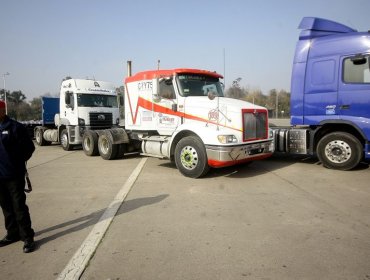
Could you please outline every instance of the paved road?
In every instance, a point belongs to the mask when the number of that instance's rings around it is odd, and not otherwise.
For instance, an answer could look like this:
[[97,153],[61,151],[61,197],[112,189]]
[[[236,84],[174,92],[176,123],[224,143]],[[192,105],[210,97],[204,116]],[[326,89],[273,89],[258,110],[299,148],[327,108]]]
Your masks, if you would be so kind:
[[[370,279],[370,173],[367,163],[350,172],[342,172],[325,169],[313,158],[279,156],[249,165],[214,170],[205,178],[196,180],[184,177],[167,161],[149,158],[127,197],[104,236],[80,279],[299,279]],[[123,160],[105,161],[98,157],[86,157],[82,151],[65,152],[59,146],[37,147],[34,157],[29,162],[29,171],[34,187],[28,199],[39,249],[31,254],[23,254],[21,242],[0,249],[0,270],[2,279],[56,279],[79,248],[141,160],[135,155],[129,156]],[[5,235],[1,216],[0,234]]]

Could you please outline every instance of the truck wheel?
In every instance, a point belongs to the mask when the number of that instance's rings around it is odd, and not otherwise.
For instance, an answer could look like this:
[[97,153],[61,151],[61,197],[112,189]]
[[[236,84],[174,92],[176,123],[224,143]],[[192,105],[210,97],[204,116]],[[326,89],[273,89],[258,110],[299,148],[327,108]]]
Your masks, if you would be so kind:
[[73,149],[73,144],[72,146],[69,142],[68,135],[68,133],[66,129],[63,129],[60,135],[60,142],[62,147],[65,151],[69,151]]
[[99,154],[98,145],[98,134],[94,131],[88,130],[84,132],[83,138],[82,145],[84,152],[87,156],[96,156]]
[[42,128],[41,129],[40,127],[35,129],[35,136],[36,144],[40,146],[45,146],[49,144],[49,142],[44,139],[43,136],[43,132],[44,132]]
[[175,149],[175,162],[178,169],[183,175],[189,177],[194,178],[198,178],[203,176],[209,171],[209,167],[205,148],[203,143],[198,137],[194,136],[185,137],[178,142]]
[[352,169],[358,165],[362,159],[363,149],[361,142],[354,136],[348,133],[344,132],[333,132],[323,137],[318,143],[316,152],[319,159],[325,167],[332,169],[343,170],[348,170]]
[[104,134],[103,134],[99,136],[98,143],[98,147],[99,153],[102,158],[106,160],[111,160],[116,158],[118,146],[113,144],[111,139],[108,135]]

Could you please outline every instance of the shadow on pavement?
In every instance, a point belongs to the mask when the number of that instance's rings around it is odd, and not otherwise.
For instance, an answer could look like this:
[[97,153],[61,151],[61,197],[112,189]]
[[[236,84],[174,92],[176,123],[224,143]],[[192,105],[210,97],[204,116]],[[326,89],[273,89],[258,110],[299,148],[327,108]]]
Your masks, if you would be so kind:
[[[274,154],[273,156],[267,159],[248,162],[228,167],[218,168],[211,168],[209,172],[205,177],[197,179],[197,180],[220,177],[243,178],[252,177],[260,175],[282,168],[286,167],[299,162],[312,165],[316,165],[321,164],[315,157],[296,155],[278,154]],[[167,160],[163,160],[158,159],[160,163],[158,165],[161,167],[172,169],[176,169],[175,163]]]
[[[321,162],[315,156],[301,155],[296,155],[281,153],[276,153],[271,157],[264,160],[259,160],[223,168],[211,168],[209,172],[205,177],[196,180],[202,179],[222,177],[239,178],[244,178],[253,177],[257,176],[292,165],[297,163],[311,165],[320,165],[323,169]],[[168,168],[172,169],[176,169],[175,163],[166,160],[165,162],[159,164],[160,167]],[[354,170],[363,170],[369,168],[369,162],[361,162]]]
[[[43,238],[37,240],[38,246],[40,246],[48,242],[71,233],[81,230],[85,228],[96,224],[104,213],[106,209],[102,209],[92,213],[88,215],[65,222],[36,232],[35,235],[36,237],[53,231],[58,231],[53,234]],[[166,194],[162,194],[157,196],[152,197],[138,198],[126,201],[124,201],[115,216],[129,212],[135,210],[139,208],[158,203],[165,199],[170,195]]]

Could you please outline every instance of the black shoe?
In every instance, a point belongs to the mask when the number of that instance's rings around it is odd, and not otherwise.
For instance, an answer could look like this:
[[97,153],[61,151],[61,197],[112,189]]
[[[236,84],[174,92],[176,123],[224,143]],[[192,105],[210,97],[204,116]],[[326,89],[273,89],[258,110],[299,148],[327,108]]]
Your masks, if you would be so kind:
[[25,253],[29,253],[34,251],[36,247],[36,245],[34,241],[32,240],[27,240],[24,242],[23,251]]
[[3,247],[11,244],[20,240],[20,238],[18,237],[14,238],[10,238],[7,236],[6,236],[1,240],[0,241],[0,247]]

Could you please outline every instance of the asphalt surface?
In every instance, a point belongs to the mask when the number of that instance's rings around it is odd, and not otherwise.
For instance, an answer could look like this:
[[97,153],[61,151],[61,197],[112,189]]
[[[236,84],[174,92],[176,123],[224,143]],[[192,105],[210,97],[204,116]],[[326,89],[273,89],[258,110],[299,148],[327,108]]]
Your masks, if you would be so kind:
[[[295,279],[370,279],[370,172],[368,164],[364,163],[355,170],[347,172],[328,170],[313,158],[286,156],[279,155],[269,159],[245,165],[213,170],[203,179],[191,179],[182,176],[171,162],[154,158],[148,158],[125,200],[83,270],[81,279]],[[139,155],[129,155],[122,160],[106,161],[98,157],[88,157],[80,150],[65,152],[57,144],[47,147],[38,147],[28,166],[34,190],[27,196],[38,245],[37,251],[26,255],[22,251],[23,242],[18,242],[0,249],[0,279],[57,279],[92,231],[142,159]],[[5,235],[2,215],[0,221],[0,236]]]

